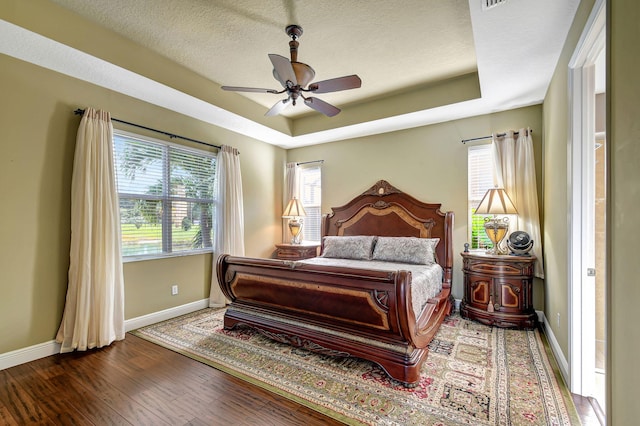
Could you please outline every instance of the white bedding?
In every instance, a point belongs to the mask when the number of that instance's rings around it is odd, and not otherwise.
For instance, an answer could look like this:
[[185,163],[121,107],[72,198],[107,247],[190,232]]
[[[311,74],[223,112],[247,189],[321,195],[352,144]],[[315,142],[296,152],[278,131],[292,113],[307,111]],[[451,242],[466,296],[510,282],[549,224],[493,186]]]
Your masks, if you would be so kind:
[[441,266],[436,263],[429,265],[405,264],[390,262],[361,260],[329,258],[323,257],[316,257],[314,258],[298,261],[298,263],[302,263],[318,265],[326,265],[375,270],[388,271],[392,271],[405,270],[411,272],[412,278],[411,286],[412,302],[412,308],[417,319],[427,301],[438,294],[442,289],[442,277],[443,271]]

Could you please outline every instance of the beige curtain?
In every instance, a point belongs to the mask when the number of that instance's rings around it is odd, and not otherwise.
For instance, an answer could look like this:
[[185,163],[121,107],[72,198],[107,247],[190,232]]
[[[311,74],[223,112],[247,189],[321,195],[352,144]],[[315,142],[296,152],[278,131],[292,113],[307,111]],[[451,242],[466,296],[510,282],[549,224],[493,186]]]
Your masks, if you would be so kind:
[[244,224],[242,184],[239,154],[238,149],[223,145],[217,156],[216,167],[217,200],[213,244],[213,270],[209,306],[214,307],[220,307],[225,305],[227,301],[220,289],[217,278],[216,269],[217,257],[222,254],[230,254],[236,256],[244,256],[245,252],[244,245]]
[[517,217],[510,225],[509,232],[520,230],[527,232],[534,242],[532,251],[538,260],[535,265],[535,277],[544,278],[543,259],[542,255],[543,251],[540,228],[538,202],[533,145],[530,129],[523,129],[518,130],[517,139],[514,131],[507,131],[504,136],[493,135],[494,181],[496,186],[504,188],[514,203],[518,211]]
[[[285,175],[285,183],[283,205],[283,212],[292,197],[296,197],[299,198],[299,188],[298,184],[299,174],[299,167],[296,162],[291,162],[286,164]],[[291,240],[291,235],[288,226],[289,219],[283,218],[282,221],[282,241],[288,244]]]
[[66,299],[62,321],[55,340],[61,344],[61,353],[106,346],[116,340],[124,340],[124,282],[122,268],[119,208],[118,194],[116,189],[112,139],[113,130],[109,113],[87,108],[81,120],[77,135],[71,187],[71,236],[70,261]]

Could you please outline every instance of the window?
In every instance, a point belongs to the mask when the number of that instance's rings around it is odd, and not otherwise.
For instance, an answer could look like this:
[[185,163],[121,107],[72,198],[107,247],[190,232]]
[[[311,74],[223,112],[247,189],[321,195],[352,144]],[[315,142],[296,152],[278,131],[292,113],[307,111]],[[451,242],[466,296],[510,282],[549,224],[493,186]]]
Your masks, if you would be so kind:
[[494,187],[493,178],[493,160],[490,143],[485,145],[473,146],[468,148],[468,200],[469,236],[470,248],[475,249],[492,248],[492,244],[487,236],[484,229],[484,216],[474,214],[476,208],[479,204],[487,190]]
[[170,254],[209,251],[212,246],[214,207],[214,182],[216,159],[215,154],[127,133],[116,131],[114,135],[114,156],[116,179],[120,205],[122,249],[123,256],[160,256]]
[[304,218],[303,237],[303,241],[314,241],[319,242],[321,238],[321,222],[322,218],[321,209],[321,166],[317,163],[300,166],[299,175],[299,189],[300,199],[306,212],[306,217]]

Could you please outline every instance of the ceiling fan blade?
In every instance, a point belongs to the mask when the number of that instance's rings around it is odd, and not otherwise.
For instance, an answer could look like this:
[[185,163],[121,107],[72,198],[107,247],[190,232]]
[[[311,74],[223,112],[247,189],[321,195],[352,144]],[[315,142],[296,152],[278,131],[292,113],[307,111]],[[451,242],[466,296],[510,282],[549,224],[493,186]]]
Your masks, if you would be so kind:
[[270,108],[265,114],[265,116],[273,116],[277,115],[281,112],[289,105],[290,105],[290,98],[288,98],[279,101]]
[[248,92],[263,93],[279,93],[277,90],[260,88],[241,87],[229,86],[221,86],[222,89],[228,91]]
[[356,74],[347,76],[331,79],[313,83],[309,84],[308,90],[315,93],[326,93],[357,88],[361,88],[361,80]]
[[342,110],[328,103],[317,98],[309,97],[304,99],[304,103],[311,108],[324,114],[329,117],[332,117],[338,114]]
[[275,54],[268,54],[269,57],[274,67],[274,76],[283,86],[283,87],[287,88],[287,81],[291,81],[292,85],[295,86],[298,84],[297,79],[290,61],[286,58],[282,56]]

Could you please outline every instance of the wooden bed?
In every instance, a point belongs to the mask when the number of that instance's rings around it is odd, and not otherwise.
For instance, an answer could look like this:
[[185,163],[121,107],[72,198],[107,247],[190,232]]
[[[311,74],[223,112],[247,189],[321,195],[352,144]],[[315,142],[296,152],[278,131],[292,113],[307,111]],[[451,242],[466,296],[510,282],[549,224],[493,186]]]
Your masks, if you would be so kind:
[[359,357],[377,363],[393,378],[408,386],[414,386],[419,380],[421,366],[428,353],[428,345],[444,319],[452,310],[451,283],[453,256],[452,244],[453,212],[440,212],[440,204],[429,204],[421,202],[382,180],[342,207],[332,208],[332,213],[323,218],[323,237],[346,236],[414,237],[440,240],[435,249],[436,260],[442,267],[441,289],[415,314],[412,305],[412,273],[401,268],[386,271],[339,266],[318,265],[272,259],[261,259],[221,255],[217,261],[217,276],[222,291],[230,301],[224,318],[224,328],[229,329],[240,324],[252,327],[273,339],[324,354],[347,357]]

